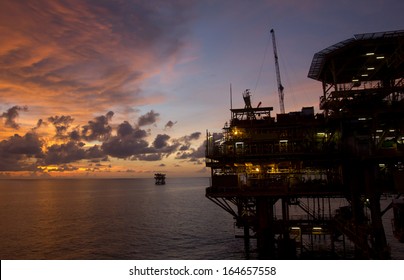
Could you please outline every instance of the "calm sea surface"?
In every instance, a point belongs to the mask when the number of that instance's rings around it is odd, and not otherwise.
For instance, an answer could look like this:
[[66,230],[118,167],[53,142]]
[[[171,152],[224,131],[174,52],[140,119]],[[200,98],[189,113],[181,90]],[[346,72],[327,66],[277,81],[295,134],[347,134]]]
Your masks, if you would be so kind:
[[168,178],[166,185],[155,186],[153,179],[53,180],[0,180],[0,259],[245,259],[243,240],[234,238],[233,218],[203,196],[209,183],[209,178]]
[[[250,254],[245,253],[243,240],[234,238],[234,229],[232,217],[205,197],[205,189],[209,184],[209,178],[168,178],[166,185],[156,186],[153,179],[51,180],[0,180],[0,259],[237,259],[256,258],[253,245]],[[392,257],[396,259],[404,259],[404,245],[392,238],[390,221],[391,217],[387,215],[385,223],[386,232],[392,251]]]

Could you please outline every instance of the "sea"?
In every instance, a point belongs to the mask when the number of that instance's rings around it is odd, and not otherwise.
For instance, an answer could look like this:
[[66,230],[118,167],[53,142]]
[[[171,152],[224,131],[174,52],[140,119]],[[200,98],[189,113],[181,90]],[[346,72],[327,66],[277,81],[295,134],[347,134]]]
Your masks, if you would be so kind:
[[[5,260],[187,260],[241,260],[259,258],[252,244],[246,248],[243,239],[235,238],[235,229],[233,217],[205,197],[205,190],[209,185],[209,178],[166,178],[166,185],[154,185],[154,178],[138,178],[134,179],[8,179],[0,180],[0,259]],[[404,259],[404,245],[393,238],[391,226],[391,214],[385,218],[386,235],[391,248],[392,259]]]

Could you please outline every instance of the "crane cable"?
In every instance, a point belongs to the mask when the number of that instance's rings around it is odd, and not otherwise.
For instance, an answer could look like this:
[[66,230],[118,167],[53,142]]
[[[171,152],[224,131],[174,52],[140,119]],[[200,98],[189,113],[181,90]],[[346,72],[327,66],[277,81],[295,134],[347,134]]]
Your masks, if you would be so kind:
[[260,80],[263,69],[264,64],[266,59],[267,54],[270,43],[270,39],[268,36],[268,39],[266,47],[262,61],[258,76],[253,92],[254,94],[256,91],[257,87]]

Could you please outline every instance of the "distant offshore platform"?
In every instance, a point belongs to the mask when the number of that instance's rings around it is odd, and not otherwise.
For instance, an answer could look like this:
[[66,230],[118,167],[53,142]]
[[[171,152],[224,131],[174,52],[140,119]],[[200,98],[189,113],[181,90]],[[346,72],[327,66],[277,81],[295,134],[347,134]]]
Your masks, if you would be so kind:
[[155,173],[154,178],[155,180],[155,184],[158,185],[164,185],[166,182],[165,183],[166,175],[167,174],[161,173]]
[[[207,132],[206,166],[211,168],[211,184],[206,190],[206,197],[233,216],[237,228],[248,247],[252,238],[256,239],[259,257],[273,259],[318,258],[341,259],[345,258],[366,259],[390,259],[390,254],[382,219],[387,211],[394,211],[393,232],[399,241],[404,242],[404,202],[401,196],[404,191],[404,31],[360,34],[331,46],[315,54],[307,77],[320,81],[324,93],[320,97],[320,113],[314,114],[314,107],[305,107],[300,111],[271,115],[272,107],[252,106],[250,90],[243,91],[244,108],[231,109],[231,118],[220,133]],[[280,81],[274,33],[272,29],[280,104],[283,109],[283,87]],[[394,197],[386,208],[382,209],[380,200],[384,197]]]

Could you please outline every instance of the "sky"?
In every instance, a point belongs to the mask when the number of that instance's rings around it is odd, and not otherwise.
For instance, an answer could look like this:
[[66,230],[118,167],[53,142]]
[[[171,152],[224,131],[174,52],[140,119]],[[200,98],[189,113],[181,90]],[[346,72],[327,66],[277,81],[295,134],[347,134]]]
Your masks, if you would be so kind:
[[219,132],[230,116],[230,84],[232,91],[232,108],[244,107],[241,94],[246,88],[252,91],[252,105],[273,106],[275,115],[280,112],[270,29],[275,31],[281,77],[284,88],[286,112],[297,111],[306,106],[313,106],[318,113],[319,97],[322,93],[321,83],[306,77],[314,54],[355,34],[399,30],[404,29],[404,2],[397,0],[343,0],[337,1],[321,0],[291,1],[261,0],[188,0],[110,0],[0,0],[0,178],[85,177],[105,178],[126,177],[152,177],[155,172],[166,172],[168,177],[195,176],[210,176],[204,162],[206,131]]

